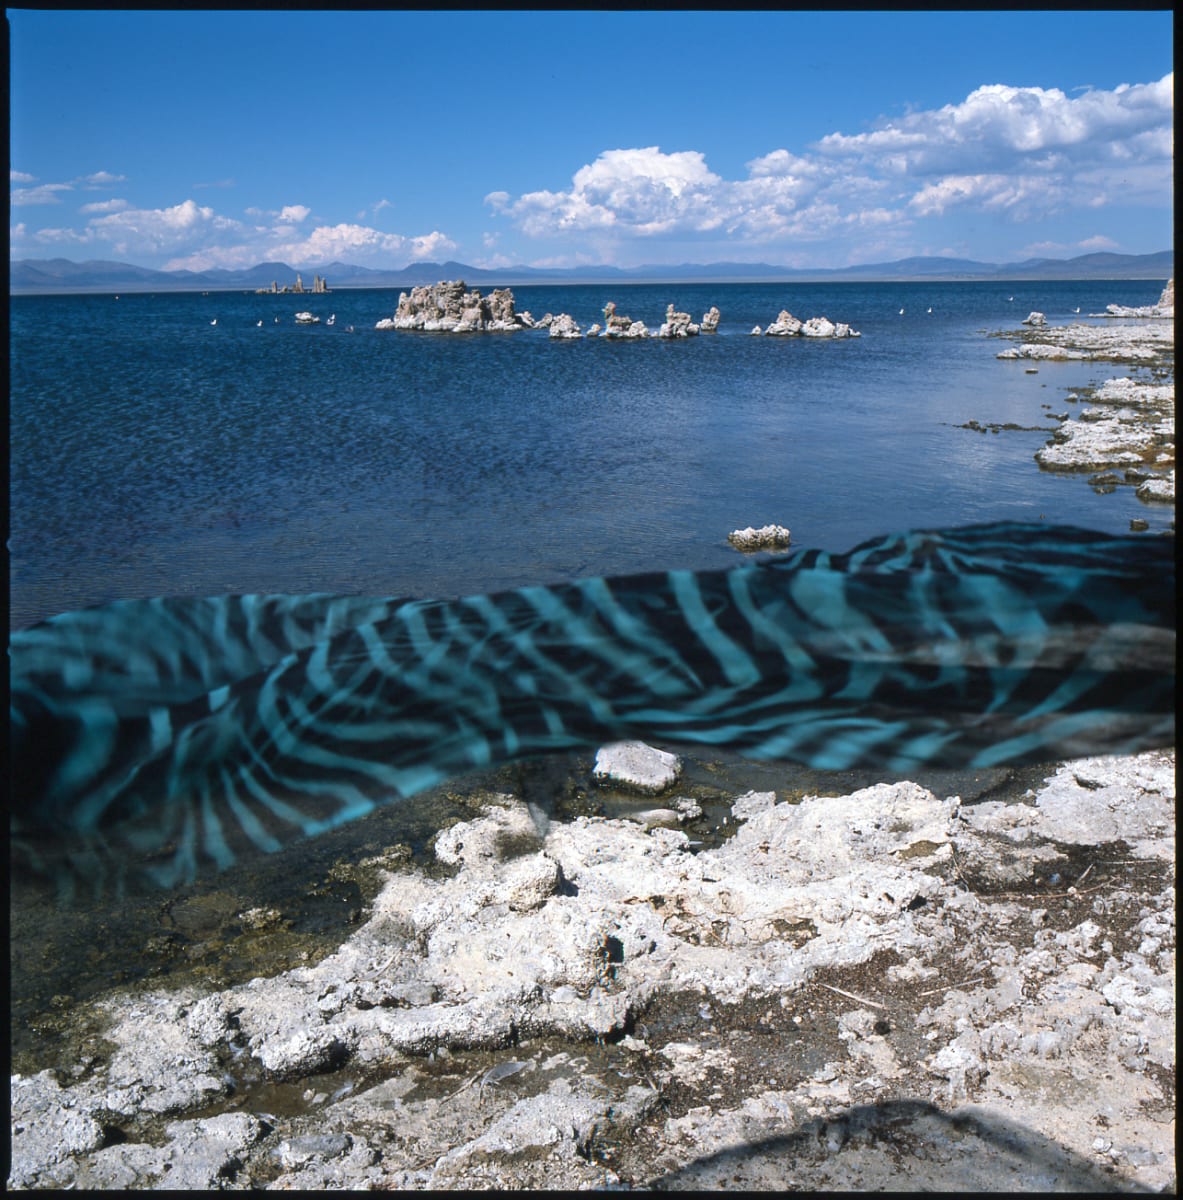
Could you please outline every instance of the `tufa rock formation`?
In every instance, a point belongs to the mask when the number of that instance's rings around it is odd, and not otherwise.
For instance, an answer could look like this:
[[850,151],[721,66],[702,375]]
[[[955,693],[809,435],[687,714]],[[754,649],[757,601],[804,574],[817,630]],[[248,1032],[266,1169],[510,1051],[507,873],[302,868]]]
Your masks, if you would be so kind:
[[375,327],[379,329],[421,330],[436,332],[512,331],[533,326],[527,314],[520,316],[515,313],[512,292],[508,289],[497,289],[484,298],[477,289],[468,290],[463,281],[442,281],[434,285],[413,288],[410,294],[401,293],[394,317],[379,321]]
[[690,314],[682,312],[676,312],[672,303],[667,306],[665,321],[660,327],[657,336],[664,338],[678,338],[690,336],[697,336],[700,330],[699,325],[692,323]]
[[758,529],[751,527],[733,531],[728,536],[728,540],[733,547],[744,552],[754,552],[760,550],[782,550],[789,547],[791,540],[790,530],[782,526],[771,524]]
[[[857,331],[853,331],[848,324],[831,322],[827,317],[813,317],[803,322],[793,316],[786,310],[782,310],[776,321],[768,326],[763,332],[765,336],[799,336],[815,338],[848,338],[861,336]],[[753,335],[759,334],[761,329],[757,326],[752,330]]]

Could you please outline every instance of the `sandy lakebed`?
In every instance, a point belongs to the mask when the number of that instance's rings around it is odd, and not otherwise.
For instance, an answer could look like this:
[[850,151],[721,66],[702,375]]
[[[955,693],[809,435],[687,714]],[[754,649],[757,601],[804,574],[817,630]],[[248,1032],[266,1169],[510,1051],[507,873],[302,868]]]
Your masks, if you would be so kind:
[[[108,949],[181,965],[167,973],[75,997],[66,983],[14,1031],[10,1188],[463,1188],[1173,1191],[1175,1187],[1175,753],[1170,751],[1006,770],[834,787],[764,765],[741,794],[726,763],[694,762],[656,797],[593,784],[589,762],[574,757],[533,773],[508,771],[460,798],[460,811],[422,853],[388,843],[340,858],[304,889],[339,910],[314,939],[283,902],[257,904],[227,886],[155,906],[152,938]],[[1128,318],[1100,326],[1024,329],[1016,358],[1085,355],[1130,369],[1129,381],[1103,383],[1048,448],[1076,447],[1042,466],[1083,472],[1094,487],[1146,486],[1146,503],[1173,504],[1173,341],[1169,320]],[[13,914],[14,954],[29,954],[53,923],[19,907]]]

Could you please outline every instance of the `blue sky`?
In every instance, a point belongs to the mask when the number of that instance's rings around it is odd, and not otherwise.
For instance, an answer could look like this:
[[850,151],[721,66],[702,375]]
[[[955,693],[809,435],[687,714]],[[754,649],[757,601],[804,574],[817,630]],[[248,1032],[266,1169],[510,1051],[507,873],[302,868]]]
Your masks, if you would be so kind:
[[1171,12],[586,12],[8,11],[11,52],[11,257],[113,259],[159,268],[239,267],[273,259],[308,268],[336,261],[398,268],[418,259],[451,259],[487,267],[749,261],[797,267],[844,266],[930,253],[999,262],[1107,251],[1147,253],[1173,246],[1173,18]]

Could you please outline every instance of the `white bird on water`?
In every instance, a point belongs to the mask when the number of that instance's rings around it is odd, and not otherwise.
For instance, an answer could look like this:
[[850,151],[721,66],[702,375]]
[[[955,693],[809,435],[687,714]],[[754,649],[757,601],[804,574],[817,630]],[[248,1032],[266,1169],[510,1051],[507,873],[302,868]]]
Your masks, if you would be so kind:
[[330,326],[334,325],[336,317],[334,313],[327,319],[327,325]]
[[903,315],[905,314],[905,310],[906,309],[902,308],[899,311],[899,315]]
[[934,308],[930,307],[927,310],[928,315],[933,313],[933,309]]
[[1076,314],[1078,314],[1081,312],[1081,308],[1078,306],[1072,311]]
[[211,326],[216,326],[217,324],[217,318],[215,318],[210,322]]
[[263,325],[262,319],[257,322],[257,327],[262,327]]

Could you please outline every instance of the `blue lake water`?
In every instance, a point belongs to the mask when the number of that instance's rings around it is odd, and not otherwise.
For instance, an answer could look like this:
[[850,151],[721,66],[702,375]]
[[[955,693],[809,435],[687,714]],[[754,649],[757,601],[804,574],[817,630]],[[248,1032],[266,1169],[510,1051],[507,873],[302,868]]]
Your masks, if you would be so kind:
[[[1136,515],[1163,529],[1170,511],[1139,503],[1130,488],[1097,496],[1082,476],[1043,473],[1033,460],[1072,390],[1127,372],[1110,364],[1030,363],[997,360],[998,338],[1036,308],[1057,324],[1114,304],[1153,304],[1162,281],[557,286],[513,288],[518,311],[569,313],[586,329],[607,303],[656,329],[669,302],[697,318],[714,303],[723,312],[719,334],[680,341],[553,341],[543,333],[448,335],[374,330],[398,303],[396,290],[351,290],[301,298],[237,292],[13,297],[11,305],[11,627],[20,627],[58,612],[121,597],[266,591],[445,596],[557,581],[580,575],[736,565],[725,535],[736,527],[774,522],[790,526],[795,544],[841,549],[894,529],[1033,518],[1123,533]],[[749,337],[783,310],[849,323],[863,335],[847,341]],[[970,420],[1046,428],[984,435],[958,426]],[[293,323],[300,308],[323,317],[316,327]]]

